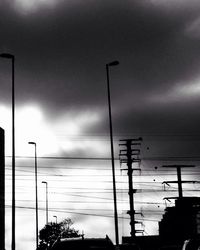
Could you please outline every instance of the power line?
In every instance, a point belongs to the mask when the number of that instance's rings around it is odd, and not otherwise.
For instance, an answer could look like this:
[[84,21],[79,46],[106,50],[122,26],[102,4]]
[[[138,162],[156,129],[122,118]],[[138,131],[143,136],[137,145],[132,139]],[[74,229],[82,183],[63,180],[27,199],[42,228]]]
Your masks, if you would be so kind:
[[[77,212],[73,212],[68,210],[62,210],[50,209],[48,210],[52,212],[65,213],[76,214],[86,216],[93,216],[100,217],[113,218],[113,215],[106,215],[90,213]],[[34,207],[26,206],[16,206],[16,208],[21,209],[35,210],[35,208]],[[152,219],[140,218],[137,220],[142,221],[156,221],[156,222],[159,220]],[[125,219],[129,220],[130,219],[122,216],[117,217],[120,219]],[[38,208],[39,210],[44,211],[45,211],[45,208]],[[7,208],[11,208],[11,205],[6,205]]]
[[[200,161],[200,157],[198,156],[161,156],[143,157],[141,155],[141,160],[161,161]],[[69,156],[40,156],[36,157],[39,159],[58,160],[90,160],[105,161],[109,161],[112,159],[109,157],[89,157]],[[16,159],[32,159],[35,157],[31,156],[16,156]],[[7,158],[11,158],[11,156],[4,156]],[[114,159],[119,161],[119,159],[118,157]]]
[[[39,156],[36,158],[41,159],[46,159],[50,160],[48,159],[55,160],[96,160],[109,161],[112,159],[108,157],[80,157],[76,156],[72,157],[60,156]],[[21,159],[32,159],[35,157],[29,156],[16,156],[16,158]],[[11,156],[4,156],[7,158],[11,158]],[[117,160],[118,160],[118,158],[114,159]]]
[[[98,181],[93,179],[91,180],[87,179],[89,180],[84,180],[78,179],[80,180],[68,180],[67,182],[74,183],[78,182],[79,183],[84,182],[82,183],[87,182],[87,183],[89,182],[94,183],[92,182],[97,183],[97,182],[100,183],[112,183],[112,180],[108,181],[110,180],[100,180]],[[21,178],[17,178],[17,180],[24,180],[28,181],[26,180],[31,180],[31,179],[33,177],[29,176],[30,178],[28,179],[27,178],[25,175],[26,178],[22,178],[21,176]],[[63,179],[59,179],[59,182],[64,182],[62,181],[66,182],[66,180]],[[58,182],[58,180],[52,179],[48,179],[55,182]],[[124,183],[124,184],[127,182],[117,181],[117,183]],[[8,180],[10,179],[8,178],[7,178]]]
[[[109,202],[101,201],[82,201],[78,200],[80,201],[74,200],[76,201],[70,200],[54,200],[54,204],[55,202],[58,203],[68,203],[83,204],[83,203],[88,204],[112,204],[113,202],[113,201],[111,198]],[[163,203],[159,202],[153,202],[149,201],[143,202],[139,201],[135,201],[136,204],[151,205],[164,205],[164,201]],[[25,199],[21,200],[23,199],[18,199],[15,201],[20,202],[34,202],[34,199],[29,200]],[[118,202],[123,203],[128,203],[128,200],[118,200]],[[45,201],[41,200],[39,202],[41,203]],[[98,199],[98,198],[99,197],[95,198]]]

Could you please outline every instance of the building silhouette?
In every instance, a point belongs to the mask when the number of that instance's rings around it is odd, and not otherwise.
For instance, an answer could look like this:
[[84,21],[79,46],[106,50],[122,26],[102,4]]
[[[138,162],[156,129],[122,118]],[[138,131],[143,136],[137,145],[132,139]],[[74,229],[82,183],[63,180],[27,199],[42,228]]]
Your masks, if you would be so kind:
[[5,162],[4,145],[4,131],[1,127],[0,129],[0,250],[4,250],[5,248]]
[[200,197],[180,197],[182,198],[177,198],[175,201],[175,206],[166,208],[162,219],[159,223],[159,234],[161,238],[164,242],[182,242],[187,239],[191,238],[195,238],[199,236],[200,236]]

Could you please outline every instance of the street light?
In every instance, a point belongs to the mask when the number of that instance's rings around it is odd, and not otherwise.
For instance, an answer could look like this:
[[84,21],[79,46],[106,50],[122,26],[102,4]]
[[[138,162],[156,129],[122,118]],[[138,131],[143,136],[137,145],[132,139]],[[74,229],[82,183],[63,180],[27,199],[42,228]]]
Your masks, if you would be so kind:
[[109,76],[109,67],[112,66],[116,66],[120,63],[118,61],[114,61],[107,64],[106,65],[107,83],[107,91],[108,99],[109,117],[109,121],[110,135],[111,153],[112,168],[113,186],[113,190],[114,208],[114,212],[115,228],[115,232],[116,244],[117,246],[119,245],[119,241],[118,224],[117,206],[116,188],[115,175],[115,170],[114,155],[113,138],[112,120],[111,103],[110,91]]
[[12,250],[15,250],[15,83],[15,59],[14,55],[6,53],[2,53],[1,52],[0,57],[8,59],[11,59],[12,63]]
[[34,145],[35,149],[35,185],[36,201],[36,249],[38,249],[38,198],[37,183],[37,146],[35,142],[28,142],[28,144]]
[[46,226],[48,223],[48,183],[46,181],[42,181],[42,183],[46,184]]
[[52,216],[56,218],[56,225],[57,223],[57,216],[56,215]]

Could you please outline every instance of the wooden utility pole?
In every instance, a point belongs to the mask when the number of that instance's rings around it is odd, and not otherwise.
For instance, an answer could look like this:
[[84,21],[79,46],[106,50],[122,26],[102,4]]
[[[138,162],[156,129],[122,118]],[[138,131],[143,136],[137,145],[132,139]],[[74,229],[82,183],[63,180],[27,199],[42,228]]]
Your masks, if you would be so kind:
[[[182,182],[183,183],[196,183],[196,181],[184,181],[182,180],[181,171],[182,168],[188,168],[195,167],[195,165],[164,165],[161,167],[172,168],[176,168],[177,170],[177,181],[164,181],[163,184],[176,183],[178,184],[178,198],[182,198],[183,196]],[[168,199],[171,198],[173,197],[168,197]]]
[[120,150],[120,162],[122,163],[126,163],[128,168],[128,173],[129,193],[129,198],[130,210],[127,212],[130,216],[130,220],[131,230],[130,235],[131,233],[131,237],[135,237],[136,231],[135,226],[136,222],[135,219],[134,200],[134,194],[136,190],[133,187],[133,182],[132,175],[134,170],[141,170],[137,168],[136,169],[132,168],[132,164],[136,162],[140,162],[141,161],[139,158],[140,150],[138,149],[133,149],[132,146],[137,146],[141,145],[140,140],[141,142],[142,138],[139,138],[135,139],[131,139],[119,140],[125,143],[118,145],[125,147],[125,149]]

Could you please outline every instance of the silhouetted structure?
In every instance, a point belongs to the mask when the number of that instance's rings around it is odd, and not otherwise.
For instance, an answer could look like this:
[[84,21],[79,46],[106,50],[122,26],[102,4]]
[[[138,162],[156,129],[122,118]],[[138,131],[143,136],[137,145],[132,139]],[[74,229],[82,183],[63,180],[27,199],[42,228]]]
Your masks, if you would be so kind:
[[134,244],[142,250],[149,250],[170,249],[180,249],[184,241],[188,239],[193,239],[200,238],[200,197],[183,197],[182,183],[195,183],[198,181],[182,180],[181,177],[181,168],[186,168],[194,167],[194,165],[166,165],[162,167],[177,168],[177,180],[163,182],[163,184],[176,183],[178,184],[178,197],[169,197],[163,198],[168,200],[171,199],[175,199],[175,206],[166,208],[162,219],[159,223],[159,236],[146,236],[126,237],[122,237],[123,244]]
[[[157,235],[153,235],[149,236],[137,236],[133,239],[132,237],[122,237],[122,245],[127,245],[127,244],[131,247],[129,248],[125,248],[124,249],[139,250],[160,250],[162,246],[162,243],[160,237]],[[123,249],[123,248],[122,246],[121,249]]]
[[108,236],[105,237],[107,238],[82,238],[84,237],[78,238],[68,238],[62,239],[58,238],[52,247],[52,250],[57,250],[76,249],[80,249],[85,250],[94,249],[111,250],[115,250],[115,248],[112,242]]
[[1,127],[0,129],[0,250],[4,250],[5,248],[5,162],[4,145],[4,131]]
[[142,140],[141,136],[140,138],[134,139],[129,139],[119,140],[125,143],[118,145],[125,147],[125,149],[120,150],[120,163],[126,163],[128,172],[129,192],[129,198],[130,210],[127,212],[130,216],[130,220],[131,230],[130,235],[131,233],[131,237],[135,237],[138,230],[135,229],[135,224],[137,223],[135,220],[135,215],[136,213],[134,209],[134,194],[136,190],[133,189],[133,184],[132,175],[134,170],[141,170],[137,168],[132,168],[132,164],[137,162],[141,162],[140,158],[139,160],[140,150],[131,147],[141,145],[140,141]]
[[186,181],[184,180],[183,182],[181,175],[181,169],[183,168],[187,168],[196,167],[193,165],[165,165],[162,167],[172,168],[176,168],[177,172],[177,181],[164,181],[163,184],[166,183],[166,184],[173,183],[177,183],[178,185],[178,197],[181,198],[183,197],[183,193],[182,186],[183,183],[193,183],[193,184],[197,182],[195,181],[190,181],[186,180]]
[[167,249],[174,246],[174,249],[180,249],[186,239],[200,238],[200,197],[180,197],[175,202],[175,206],[166,208],[162,219],[159,223],[159,236],[136,236],[135,238],[131,237],[122,237],[123,244],[136,244],[142,250],[152,250]]
[[175,199],[175,206],[166,208],[162,219],[159,223],[159,235],[163,241],[170,242],[182,242],[189,238],[197,237],[197,235],[200,235],[200,197],[183,197],[183,193],[182,186],[183,183],[196,183],[196,181],[188,181],[186,180],[182,181],[181,176],[181,168],[190,168],[195,166],[193,165],[167,165],[162,167],[177,168],[177,181],[168,181],[163,183],[178,183],[178,198],[174,197],[167,197],[163,199]]
[[175,202],[175,206],[166,208],[162,219],[159,223],[159,234],[161,238],[164,242],[182,242],[187,239],[192,238],[199,236],[200,236],[200,197],[180,197],[182,198],[178,198]]

